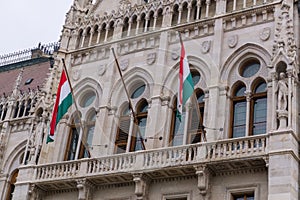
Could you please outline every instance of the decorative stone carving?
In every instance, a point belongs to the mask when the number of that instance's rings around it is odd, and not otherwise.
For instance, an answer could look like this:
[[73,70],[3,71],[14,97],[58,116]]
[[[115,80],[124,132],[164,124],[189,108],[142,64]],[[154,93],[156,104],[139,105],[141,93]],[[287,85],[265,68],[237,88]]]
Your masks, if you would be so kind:
[[171,55],[171,56],[173,60],[177,60],[179,58],[179,54],[178,51],[180,50],[176,49],[173,49]]
[[129,59],[123,59],[125,60],[121,60],[120,63],[120,67],[122,71],[124,71],[128,68],[129,64]]
[[99,77],[100,76],[104,75],[104,74],[106,71],[106,65],[105,64],[101,64],[99,67],[98,72]]
[[290,16],[289,12],[290,12],[291,7],[284,2],[283,1],[281,8],[281,12],[278,16],[278,18],[275,30],[274,37],[273,54],[274,57],[280,52],[284,53],[291,61],[295,60],[297,47],[296,45],[294,33],[293,20],[293,16]]
[[206,41],[202,42],[201,46],[201,50],[203,54],[208,53],[211,47],[211,41]]
[[92,190],[93,187],[91,183],[89,183],[85,178],[83,179],[79,179],[77,180],[78,196],[78,200],[85,200],[90,199],[90,198],[92,194],[91,190]]
[[262,41],[265,41],[269,39],[271,31],[271,28],[267,27],[265,28],[260,32],[259,36]]
[[149,53],[147,56],[147,64],[150,65],[151,65],[155,62],[156,58],[156,53]]
[[82,71],[79,67],[78,69],[73,69],[72,72],[72,79],[75,81],[79,80],[81,76]]
[[209,185],[209,178],[210,174],[208,169],[205,165],[202,165],[194,167],[196,168],[196,173],[198,177],[198,188],[200,192],[201,195],[204,196],[208,193]]
[[148,199],[147,198],[149,182],[148,177],[147,177],[141,173],[136,173],[138,174],[133,174],[133,180],[135,183],[135,194],[137,198],[137,199],[142,200]]
[[229,37],[227,43],[228,41],[228,46],[231,48],[233,48],[237,45],[238,41],[238,36],[237,35],[233,35]]

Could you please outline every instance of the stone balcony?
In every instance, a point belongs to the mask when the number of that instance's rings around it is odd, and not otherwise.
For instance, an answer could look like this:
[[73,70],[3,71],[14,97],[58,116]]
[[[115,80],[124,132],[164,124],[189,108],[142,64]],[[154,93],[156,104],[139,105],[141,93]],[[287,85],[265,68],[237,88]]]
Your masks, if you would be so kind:
[[[76,188],[76,180],[84,178],[96,185],[105,185],[132,182],[134,174],[142,173],[146,175],[151,179],[156,179],[191,175],[195,175],[195,169],[199,166],[207,166],[213,174],[227,173],[231,173],[232,171],[249,169],[252,170],[265,168],[266,164],[265,162],[268,152],[268,135],[249,136],[248,137],[222,140],[215,142],[210,142],[188,145],[164,148],[119,154],[96,158],[90,158],[73,161],[68,161],[56,163],[33,166],[34,173],[30,176],[31,183],[42,189],[53,190],[61,189]],[[32,166],[24,166],[24,168],[32,168]]]

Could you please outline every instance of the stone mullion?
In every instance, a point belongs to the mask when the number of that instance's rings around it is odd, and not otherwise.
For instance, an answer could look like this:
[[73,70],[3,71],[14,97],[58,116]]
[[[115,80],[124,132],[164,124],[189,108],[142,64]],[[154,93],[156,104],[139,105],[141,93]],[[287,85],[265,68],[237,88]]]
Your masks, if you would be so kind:
[[127,144],[126,148],[126,152],[130,152],[131,148],[132,139],[133,135],[135,137],[133,134],[134,128],[134,119],[132,113],[130,116],[130,122],[129,131]]
[[209,9],[211,1],[210,0],[206,0],[206,12],[205,17],[207,18],[209,14]]
[[100,26],[98,28],[98,33],[96,43],[99,44],[100,40],[100,38],[102,30]]
[[181,5],[178,9],[178,19],[177,24],[180,24],[181,22],[182,8],[182,7]]
[[90,36],[88,46],[91,46],[93,36],[94,32],[92,29],[90,32]]
[[131,32],[132,20],[129,20],[128,22],[128,26],[127,37],[129,37]]
[[250,125],[251,115],[250,117],[251,111],[251,91],[247,91],[245,92],[246,98],[246,129],[245,136],[249,136],[250,132]]

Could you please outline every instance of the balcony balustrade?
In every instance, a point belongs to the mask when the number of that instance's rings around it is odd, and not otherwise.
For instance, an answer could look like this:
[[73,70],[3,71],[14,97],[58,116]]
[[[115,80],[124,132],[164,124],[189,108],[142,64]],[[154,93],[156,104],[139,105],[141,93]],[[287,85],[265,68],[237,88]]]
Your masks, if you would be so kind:
[[91,177],[112,174],[137,173],[143,171],[143,172],[159,170],[165,168],[188,166],[194,166],[198,164],[207,164],[222,161],[222,162],[250,158],[256,159],[267,155],[268,139],[267,135],[259,135],[247,137],[222,140],[214,142],[209,142],[172,147],[148,150],[119,154],[96,158],[87,158],[79,160],[48,164],[39,165],[35,166],[35,170],[33,178],[33,182],[43,182],[68,179],[73,178]]

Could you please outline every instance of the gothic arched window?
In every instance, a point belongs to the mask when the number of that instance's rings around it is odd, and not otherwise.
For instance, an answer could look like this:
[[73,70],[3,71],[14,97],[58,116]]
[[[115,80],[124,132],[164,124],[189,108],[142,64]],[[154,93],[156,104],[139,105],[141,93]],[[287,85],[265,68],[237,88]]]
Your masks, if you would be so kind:
[[232,104],[232,121],[231,135],[233,138],[246,136],[245,135],[246,133],[246,117],[247,105],[245,93],[246,89],[245,85],[241,84],[239,84],[235,89],[233,93]]
[[118,130],[115,142],[115,152],[118,153],[125,153],[127,149],[128,137],[129,137],[130,121],[131,121],[130,116],[130,111],[129,106],[127,103],[120,115],[119,122]]
[[204,108],[204,92],[201,90],[199,89],[195,91],[197,100],[196,105],[193,105],[196,103],[192,103],[192,107],[190,111],[190,117],[188,129],[188,139],[187,143],[191,144],[200,142],[202,140],[200,139],[206,136],[202,135],[204,130],[203,124]]
[[146,100],[144,98],[138,105],[137,109],[136,122],[137,120],[132,140],[132,151],[143,150],[144,150],[144,143],[145,135],[147,120],[148,108],[148,104]]
[[262,134],[266,133],[267,110],[267,86],[265,82],[260,82],[254,86],[253,94],[251,100],[251,112],[250,129],[250,134],[253,135]]

